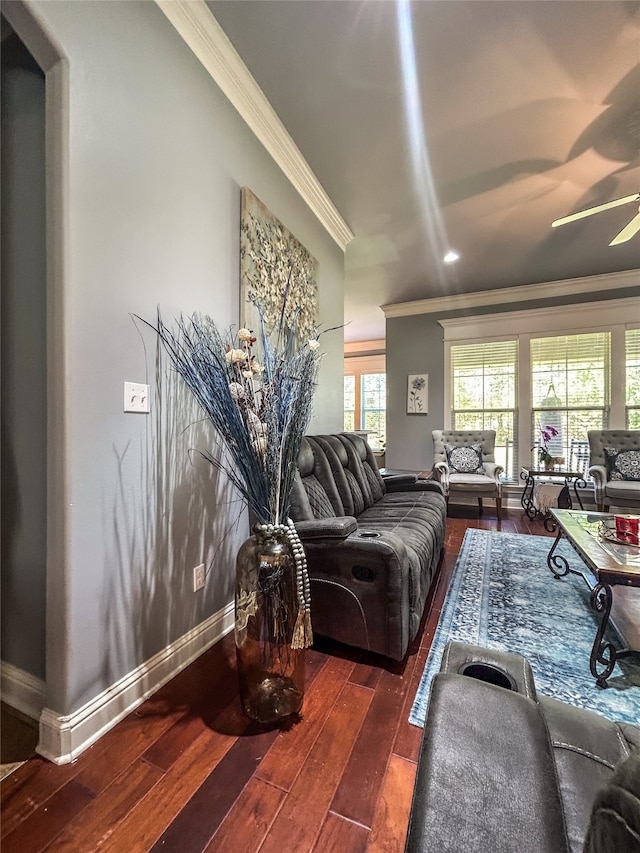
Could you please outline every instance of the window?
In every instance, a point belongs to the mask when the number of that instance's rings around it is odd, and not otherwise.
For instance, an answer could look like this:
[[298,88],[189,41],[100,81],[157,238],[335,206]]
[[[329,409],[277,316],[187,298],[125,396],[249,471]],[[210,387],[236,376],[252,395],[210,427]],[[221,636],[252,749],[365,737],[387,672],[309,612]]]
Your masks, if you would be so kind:
[[385,356],[382,347],[385,341],[370,341],[352,345],[355,350],[346,347],[344,366],[344,429],[350,431],[369,431],[367,439],[373,449],[382,449],[386,443],[386,389]]
[[636,329],[627,329],[625,335],[626,394],[625,419],[626,429],[640,430],[640,328]]
[[[551,445],[552,455],[563,456],[572,470],[584,471],[588,464],[588,431],[592,429],[640,429],[640,302],[634,297],[565,306],[443,319],[439,320],[445,334],[445,364],[449,382],[445,382],[444,428],[495,428],[497,435],[496,459],[505,466],[505,476],[518,483],[521,467],[538,461],[531,448],[540,442],[540,426],[553,425],[560,433]],[[513,348],[514,366],[510,366],[509,346]]]
[[506,477],[515,478],[518,464],[516,450],[515,433],[517,420],[516,409],[518,381],[517,375],[518,340],[508,340],[452,346],[450,356],[451,372],[452,428],[457,430],[494,429],[496,433],[495,459],[505,468]]
[[367,438],[369,443],[373,449],[380,449],[386,446],[386,375],[382,373],[364,373],[344,376],[344,430],[349,431],[369,431]]
[[372,374],[362,374],[360,378],[361,382],[361,393],[360,428],[371,431],[369,442],[373,448],[379,448],[385,446],[386,442],[386,377],[384,373],[376,373]]
[[345,375],[344,380],[344,431],[355,431],[355,423],[356,395],[355,391],[356,387],[356,377],[353,375]]
[[585,441],[588,430],[608,428],[610,405],[610,334],[605,332],[531,339],[531,429],[534,443],[540,442],[540,429],[551,425],[558,433],[546,445],[553,456],[564,457],[570,466],[571,448],[579,441]]

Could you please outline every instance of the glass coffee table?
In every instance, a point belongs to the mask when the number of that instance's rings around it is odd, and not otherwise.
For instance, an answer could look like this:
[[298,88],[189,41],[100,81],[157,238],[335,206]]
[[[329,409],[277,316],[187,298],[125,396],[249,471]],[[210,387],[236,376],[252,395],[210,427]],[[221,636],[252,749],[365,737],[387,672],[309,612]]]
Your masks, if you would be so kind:
[[613,597],[612,586],[619,585],[640,588],[640,546],[625,544],[617,541],[611,525],[613,514],[551,508],[550,515],[557,535],[547,557],[548,567],[557,579],[570,573],[579,575],[588,580],[582,571],[570,567],[567,559],[556,551],[561,538],[565,538],[594,575],[597,581],[591,592],[591,605],[595,611],[602,614],[590,656],[590,668],[598,686],[604,688],[618,660],[631,654],[639,654],[638,650],[628,648],[616,649],[612,643],[605,641],[604,637],[609,621]]

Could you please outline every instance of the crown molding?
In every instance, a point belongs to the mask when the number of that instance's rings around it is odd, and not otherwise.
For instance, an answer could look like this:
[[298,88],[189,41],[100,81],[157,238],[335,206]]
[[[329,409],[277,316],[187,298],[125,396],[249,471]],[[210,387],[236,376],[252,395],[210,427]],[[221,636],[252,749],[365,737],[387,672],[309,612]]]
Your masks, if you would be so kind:
[[584,294],[602,291],[630,288],[640,288],[640,270],[629,271],[506,288],[399,303],[383,305],[381,309],[387,319],[392,318],[440,312],[530,301],[567,296],[575,297]]
[[445,341],[478,340],[489,337],[494,338],[510,339],[517,335],[540,334],[576,334],[591,329],[602,329],[620,325],[626,328],[636,328],[640,321],[640,301],[636,296],[596,302],[583,302],[568,306],[556,306],[488,314],[477,314],[437,320],[443,328]]
[[344,347],[344,351],[345,357],[364,355],[376,355],[385,353],[385,339],[370,340],[350,342],[345,342]]
[[155,0],[159,7],[258,139],[263,145],[336,243],[344,251],[354,235],[319,182],[271,105],[208,7],[203,0]]

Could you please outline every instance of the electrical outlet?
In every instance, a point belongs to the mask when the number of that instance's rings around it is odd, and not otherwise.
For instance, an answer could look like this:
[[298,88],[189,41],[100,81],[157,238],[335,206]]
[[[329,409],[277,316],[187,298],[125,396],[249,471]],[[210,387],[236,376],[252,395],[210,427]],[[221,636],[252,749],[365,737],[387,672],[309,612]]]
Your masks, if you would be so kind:
[[201,589],[205,586],[205,564],[200,564],[193,569],[193,588],[194,592],[195,592]]
[[149,384],[126,382],[125,380],[124,385],[124,411],[128,412],[149,413]]

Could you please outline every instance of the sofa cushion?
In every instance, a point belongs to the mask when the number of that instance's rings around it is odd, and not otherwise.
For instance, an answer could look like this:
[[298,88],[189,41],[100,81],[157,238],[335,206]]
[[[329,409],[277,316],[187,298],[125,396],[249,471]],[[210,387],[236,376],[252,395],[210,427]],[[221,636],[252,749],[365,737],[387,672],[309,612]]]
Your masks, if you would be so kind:
[[562,797],[567,831],[572,850],[580,850],[583,843],[592,803],[599,789],[610,782],[615,768],[628,757],[634,745],[626,739],[624,728],[594,712],[542,696],[538,700],[549,730]]
[[632,449],[618,449],[610,447],[605,447],[604,450],[610,480],[640,481],[640,450]]
[[357,516],[367,507],[374,503],[374,497],[370,489],[359,458],[353,452],[353,448],[343,442],[340,435],[307,436],[309,442],[316,450],[318,457],[322,456],[324,465],[330,472],[333,484],[345,514]]
[[356,488],[362,495],[364,504],[363,508],[368,508],[381,498],[384,493],[385,489],[371,450],[366,441],[356,434],[341,434],[337,437],[343,446],[346,459],[346,470],[349,475],[352,488]]
[[639,491],[637,481],[611,480],[606,483],[604,492],[608,501],[615,505],[617,500],[621,501],[620,506],[627,506],[631,509],[638,506],[640,502],[638,493]]
[[498,494],[498,487],[494,479],[483,473],[465,474],[458,474],[454,473],[449,476],[449,492],[455,491],[476,492],[482,495],[487,495],[489,489]]
[[471,474],[484,472],[482,456],[482,445],[476,444],[457,446],[446,444],[445,447],[447,458],[447,462],[452,473],[467,473]]
[[328,518],[334,516],[335,514],[324,488],[317,478],[312,475],[304,480],[309,500],[314,517],[319,518]]
[[634,753],[618,766],[607,785],[602,787],[595,798],[584,848],[584,853],[618,853],[623,850],[627,853],[640,853],[640,753]]

